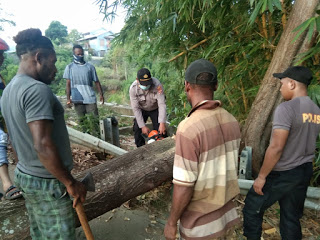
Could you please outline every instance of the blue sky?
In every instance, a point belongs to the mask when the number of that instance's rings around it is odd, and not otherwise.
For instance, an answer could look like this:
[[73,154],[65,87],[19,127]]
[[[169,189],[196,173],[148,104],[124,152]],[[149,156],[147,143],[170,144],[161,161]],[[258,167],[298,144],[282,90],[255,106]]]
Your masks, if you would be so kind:
[[124,24],[125,12],[122,8],[118,12],[119,17],[116,17],[112,24],[103,20],[103,14],[99,13],[99,6],[97,5],[95,0],[0,0],[0,8],[2,8],[2,13],[6,13],[6,15],[0,17],[12,20],[16,23],[15,27],[7,25],[3,26],[5,31],[0,33],[0,37],[7,41],[11,48],[15,45],[11,38],[20,31],[29,28],[40,28],[43,34],[48,27],[51,21],[59,21],[68,28],[68,32],[73,29],[76,29],[80,32],[88,32],[102,27],[115,33],[120,31]]

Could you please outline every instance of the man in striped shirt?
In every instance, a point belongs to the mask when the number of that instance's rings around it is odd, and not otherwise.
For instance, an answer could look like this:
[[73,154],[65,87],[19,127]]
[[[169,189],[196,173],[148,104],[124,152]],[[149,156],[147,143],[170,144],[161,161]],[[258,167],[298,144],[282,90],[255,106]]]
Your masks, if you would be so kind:
[[213,100],[213,93],[217,88],[217,71],[212,63],[203,59],[199,59],[191,64],[186,71],[185,78],[185,89],[188,100],[192,108],[186,119],[179,124],[176,136],[176,148],[173,172],[173,179],[174,187],[172,205],[170,215],[165,228],[164,233],[167,240],[176,239],[177,223],[180,218],[179,230],[181,239],[192,240],[200,240],[218,239],[226,236],[229,229],[240,222],[233,200],[239,193],[237,177],[238,152],[240,140],[240,129],[237,120],[221,106],[221,102]]

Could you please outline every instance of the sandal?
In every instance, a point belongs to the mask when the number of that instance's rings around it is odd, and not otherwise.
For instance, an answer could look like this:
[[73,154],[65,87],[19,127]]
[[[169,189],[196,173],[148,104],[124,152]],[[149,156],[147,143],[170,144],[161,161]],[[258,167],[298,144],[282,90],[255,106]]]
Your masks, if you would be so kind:
[[18,190],[16,186],[13,185],[9,187],[5,193],[5,199],[7,200],[11,200],[16,199],[22,197],[22,192],[21,194],[20,190]]

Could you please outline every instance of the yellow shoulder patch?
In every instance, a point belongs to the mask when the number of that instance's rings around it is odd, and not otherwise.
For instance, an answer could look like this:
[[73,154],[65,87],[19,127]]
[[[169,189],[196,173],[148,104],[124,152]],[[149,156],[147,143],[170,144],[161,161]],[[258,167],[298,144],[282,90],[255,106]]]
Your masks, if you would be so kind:
[[161,86],[159,85],[157,88],[157,90],[158,94],[162,94],[163,92],[163,90]]

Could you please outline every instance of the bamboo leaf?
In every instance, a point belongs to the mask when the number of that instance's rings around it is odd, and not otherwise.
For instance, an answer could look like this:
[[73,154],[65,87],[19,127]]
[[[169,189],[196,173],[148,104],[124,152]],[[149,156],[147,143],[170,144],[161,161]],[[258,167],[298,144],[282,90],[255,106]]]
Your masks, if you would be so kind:
[[207,3],[207,0],[203,0],[202,9],[204,9]]
[[318,42],[317,44],[310,49],[306,52],[299,54],[296,58],[294,62],[295,67],[296,66],[300,65],[305,61],[311,58],[315,55],[320,53],[320,47]]
[[299,30],[299,31],[292,41],[290,42],[292,43],[296,41],[300,36],[308,27],[312,21],[313,19],[314,18],[309,18],[311,19],[307,20],[303,23],[293,30],[293,32],[295,32]]
[[255,1],[256,0],[250,0],[250,7],[252,7]]
[[268,0],[263,0],[263,5],[261,11],[261,13],[265,12],[267,9],[268,4]]
[[249,25],[252,25],[257,17],[259,13],[263,3],[262,1],[259,1],[254,10],[249,19]]
[[273,13],[274,9],[273,8],[273,0],[268,0],[268,8],[271,13]]
[[309,29],[307,35],[308,42],[309,41],[311,41],[314,30],[315,23],[314,19],[310,24]]
[[282,10],[282,8],[280,0],[273,0],[273,3],[276,7],[277,8],[280,10]]
[[316,24],[316,28],[319,33],[320,31],[320,16],[319,16],[315,18]]
[[176,28],[176,23],[177,15],[175,12],[173,19],[173,32],[175,32]]
[[161,2],[159,1],[157,1],[156,6],[156,11],[157,15],[159,15],[161,6]]
[[205,56],[206,59],[209,58],[210,54],[215,50],[216,46],[217,45],[211,44],[209,48],[206,49]]
[[308,88],[308,94],[313,101],[319,106],[320,106],[320,85],[310,85]]
[[177,13],[173,12],[169,14],[171,15],[163,21],[164,25],[165,25],[170,22],[172,21],[173,25],[173,32],[175,32],[176,28]]
[[295,32],[301,29],[303,29],[302,32],[303,30],[304,32],[305,28],[306,30],[312,20],[312,18],[311,18],[307,20],[293,30],[293,32]]

